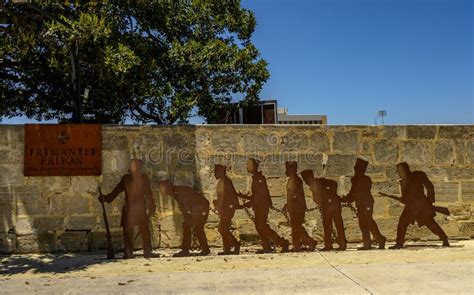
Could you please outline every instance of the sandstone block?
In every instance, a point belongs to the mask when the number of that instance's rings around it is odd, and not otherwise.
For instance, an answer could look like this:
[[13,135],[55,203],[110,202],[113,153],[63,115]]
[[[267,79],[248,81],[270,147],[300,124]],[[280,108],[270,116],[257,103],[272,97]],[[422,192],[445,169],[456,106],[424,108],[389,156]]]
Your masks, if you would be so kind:
[[456,182],[434,182],[435,192],[435,196],[436,202],[447,202],[454,203],[458,201],[458,192],[459,184]]
[[311,132],[309,136],[308,143],[308,150],[315,153],[324,153],[329,152],[329,148],[330,148],[329,144],[329,140],[327,134],[322,132]]
[[431,148],[429,144],[425,142],[413,141],[402,142],[403,149],[402,147],[402,161],[406,162],[410,165],[412,164],[416,164],[428,166],[431,164],[432,156]]
[[436,135],[437,130],[437,126],[424,126],[410,125],[408,126],[407,127],[407,138],[410,139],[434,139]]
[[47,217],[37,217],[33,219],[33,227],[35,231],[39,233],[49,231],[53,231],[60,230],[64,229],[64,219],[65,218],[61,217],[45,216]]
[[394,139],[406,140],[407,136],[407,126],[383,126],[383,128],[382,133],[384,138],[388,140],[396,140]]
[[75,214],[84,214],[89,213],[89,202],[88,198],[81,194],[50,194],[51,208],[51,212],[56,215],[65,216]]
[[399,151],[397,143],[393,141],[389,140],[383,140],[375,142],[374,146],[375,160],[381,164],[387,164],[396,162],[398,158],[398,153]]
[[439,126],[439,132],[438,136],[439,138],[448,139],[465,139],[469,138],[470,134],[469,133],[469,127],[467,126],[456,126],[452,125],[454,126]]
[[11,254],[15,252],[16,248],[16,238],[15,234],[11,233],[4,232],[0,232],[0,254]]
[[106,151],[117,150],[128,150],[128,140],[126,136],[122,135],[115,134],[111,133],[113,134],[107,134],[107,136],[103,136],[102,141],[102,150]]
[[53,232],[42,232],[44,233],[33,234],[21,236],[17,236],[16,243],[16,253],[37,253],[50,252],[54,252],[58,250],[57,243],[57,235]]
[[450,142],[446,141],[439,141],[435,143],[435,163],[438,164],[454,164],[455,160],[454,147]]
[[461,184],[461,190],[462,200],[465,202],[474,202],[474,181],[462,181]]
[[330,155],[328,158],[326,170],[326,175],[329,177],[337,177],[347,175],[352,175],[353,173],[353,164],[354,166],[356,156],[346,155]]
[[[96,216],[71,216],[66,218],[65,223],[65,229],[68,230],[95,230],[98,225]],[[109,221],[109,217],[108,215],[108,219]]]
[[333,142],[333,150],[342,152],[347,153],[357,153],[359,152],[361,147],[358,138],[358,133],[354,131],[351,131],[347,132],[335,132]]
[[464,236],[467,236],[473,238],[474,236],[474,221],[464,221],[460,222],[459,232]]
[[87,237],[88,231],[65,231],[59,238],[59,249],[63,251],[70,252],[83,252],[88,250],[88,242]]

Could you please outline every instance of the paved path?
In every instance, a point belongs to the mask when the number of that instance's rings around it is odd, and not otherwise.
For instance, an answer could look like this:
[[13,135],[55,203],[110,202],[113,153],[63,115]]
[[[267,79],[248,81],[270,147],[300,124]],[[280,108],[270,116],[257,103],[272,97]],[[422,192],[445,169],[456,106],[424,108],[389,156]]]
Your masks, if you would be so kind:
[[102,255],[72,255],[17,255],[1,257],[0,274],[0,294],[13,293],[17,294],[32,293],[46,294],[50,293],[119,293],[152,293],[179,294],[186,293],[201,294],[205,293],[216,294],[399,294],[474,294],[474,240],[454,242],[452,248],[440,248],[437,243],[413,244],[402,250],[390,250],[356,251],[352,249],[344,252],[325,252],[258,255],[253,254],[253,249],[246,249],[248,253],[238,256],[221,256],[178,258],[170,258],[171,252],[165,252],[165,257],[157,259],[105,260]]

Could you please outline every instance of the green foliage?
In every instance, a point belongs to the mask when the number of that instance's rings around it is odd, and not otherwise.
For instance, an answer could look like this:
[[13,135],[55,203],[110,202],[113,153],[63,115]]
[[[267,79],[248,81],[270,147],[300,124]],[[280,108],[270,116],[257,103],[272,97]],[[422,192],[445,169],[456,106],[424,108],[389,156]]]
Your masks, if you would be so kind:
[[79,64],[81,94],[87,86],[90,90],[88,98],[81,98],[82,114],[102,123],[118,123],[129,117],[138,122],[154,122],[161,124],[186,123],[190,116],[200,115],[210,123],[218,121],[226,107],[235,97],[243,97],[242,104],[257,101],[260,90],[269,76],[266,63],[250,40],[256,25],[255,17],[252,12],[241,7],[239,0],[163,1],[81,1],[70,4],[42,2],[23,4],[16,4],[8,0],[2,0],[2,19],[0,49],[2,53],[0,79],[0,115],[11,117],[21,115],[41,120],[68,117],[73,111],[73,85],[71,52],[78,48],[76,53]]

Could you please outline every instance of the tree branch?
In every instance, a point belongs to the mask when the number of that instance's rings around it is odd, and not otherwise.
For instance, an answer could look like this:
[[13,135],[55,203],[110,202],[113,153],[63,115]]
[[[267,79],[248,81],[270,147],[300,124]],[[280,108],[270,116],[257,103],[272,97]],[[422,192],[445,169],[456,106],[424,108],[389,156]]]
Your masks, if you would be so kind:
[[133,109],[133,110],[138,112],[140,115],[149,119],[152,120],[158,124],[163,125],[164,125],[164,123],[160,117],[158,116],[153,115],[145,111],[141,108],[137,106],[136,105]]

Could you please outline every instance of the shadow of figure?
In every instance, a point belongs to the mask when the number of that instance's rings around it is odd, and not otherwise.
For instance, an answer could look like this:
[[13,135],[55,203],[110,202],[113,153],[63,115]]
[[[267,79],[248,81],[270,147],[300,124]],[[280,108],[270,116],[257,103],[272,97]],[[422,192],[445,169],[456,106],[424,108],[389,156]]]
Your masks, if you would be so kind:
[[79,270],[84,270],[93,265],[112,263],[118,260],[116,259],[111,259],[99,258],[97,254],[82,254],[69,253],[67,254],[53,254],[21,255],[0,256],[0,276],[10,276],[24,273],[28,271],[35,273],[54,274],[73,272]]
[[289,214],[293,247],[292,252],[298,252],[302,251],[302,246],[307,246],[309,251],[314,251],[317,244],[317,242],[310,237],[303,225],[305,218],[305,212],[307,208],[304,194],[303,183],[297,174],[297,163],[293,161],[289,162],[286,162],[286,175],[288,176],[288,180],[286,188],[287,192],[287,202],[284,206],[284,210],[286,209]]
[[122,211],[121,224],[120,224],[123,229],[124,245],[124,259],[133,258],[133,228],[138,225],[140,235],[142,236],[143,244],[144,257],[147,258],[153,257],[152,251],[151,236],[149,228],[149,216],[154,214],[156,207],[152,195],[149,178],[146,174],[142,174],[141,169],[142,165],[142,161],[137,159],[132,159],[130,165],[129,174],[124,175],[120,181],[110,194],[102,195],[98,198],[100,202],[112,202],[121,192],[125,192],[125,200]]
[[300,173],[304,181],[309,187],[313,195],[313,199],[316,204],[321,207],[321,215],[323,224],[324,238],[324,247],[320,251],[326,251],[333,250],[333,243],[332,236],[333,222],[336,228],[338,246],[337,250],[346,250],[347,244],[342,216],[341,199],[337,194],[337,182],[333,180],[322,177],[320,178],[315,178],[312,170],[305,170]]
[[[407,227],[416,221],[419,227],[426,225],[443,243],[442,246],[449,247],[448,237],[443,230],[434,219],[438,207],[433,206],[435,199],[435,195],[434,186],[425,173],[421,171],[411,171],[408,164],[405,161],[396,165],[398,175],[401,177],[400,184],[402,196],[399,201],[406,205],[400,217],[397,227],[397,233],[396,244],[389,249],[398,249],[403,248]],[[427,192],[425,196],[425,188]],[[449,215],[449,212],[445,213]]]
[[238,195],[232,182],[226,174],[226,166],[216,164],[214,168],[214,175],[218,182],[216,188],[217,196],[217,200],[214,201],[214,207],[218,210],[219,220],[218,230],[222,237],[223,243],[223,252],[218,253],[221,255],[233,254],[238,255],[240,252],[240,243],[232,234],[230,230],[232,219],[234,216],[236,210],[242,208],[238,200]]
[[270,195],[265,176],[258,169],[259,160],[254,159],[247,159],[247,170],[252,176],[251,195],[245,197],[250,200],[244,204],[244,207],[252,207],[255,214],[255,224],[256,230],[261,240],[262,250],[257,251],[257,253],[268,253],[272,252],[270,241],[282,248],[282,252],[288,252],[289,248],[289,242],[285,239],[279,236],[275,231],[271,229],[267,222],[269,211],[273,204]]
[[182,250],[174,255],[174,257],[181,257],[190,256],[192,233],[193,228],[199,242],[202,252],[198,255],[206,255],[210,254],[207,238],[204,229],[204,227],[207,222],[209,214],[209,202],[202,194],[187,186],[175,186],[169,180],[159,181],[159,186],[160,194],[174,197],[183,215],[184,220],[183,225],[183,233]]
[[368,250],[372,249],[371,242],[371,232],[379,246],[379,249],[384,249],[385,247],[386,238],[381,233],[376,223],[373,218],[374,199],[371,193],[372,182],[370,177],[365,174],[368,164],[368,162],[357,157],[354,167],[355,174],[351,179],[351,188],[347,196],[346,196],[340,201],[350,203],[355,201],[360,230],[362,234],[363,246],[358,250]]

